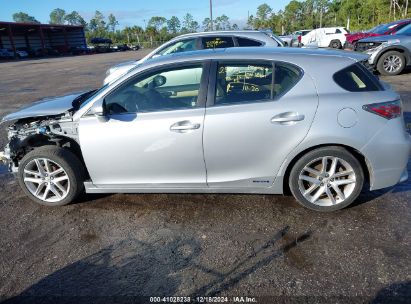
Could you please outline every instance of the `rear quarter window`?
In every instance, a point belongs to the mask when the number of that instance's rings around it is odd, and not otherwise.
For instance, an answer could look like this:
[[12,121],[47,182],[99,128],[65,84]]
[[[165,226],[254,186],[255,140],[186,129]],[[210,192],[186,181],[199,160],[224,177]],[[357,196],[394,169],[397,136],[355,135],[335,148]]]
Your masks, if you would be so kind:
[[237,37],[237,41],[239,46],[242,47],[248,47],[261,46],[262,44],[261,42],[245,38]]
[[381,85],[376,77],[358,63],[357,63],[335,73],[333,77],[334,81],[341,87],[346,90],[352,92],[380,91],[383,90]]

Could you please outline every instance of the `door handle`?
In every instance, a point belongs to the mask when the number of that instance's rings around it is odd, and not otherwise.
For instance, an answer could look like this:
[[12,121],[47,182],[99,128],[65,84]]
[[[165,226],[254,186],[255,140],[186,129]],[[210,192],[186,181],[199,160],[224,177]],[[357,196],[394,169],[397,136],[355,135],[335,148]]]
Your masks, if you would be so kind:
[[173,125],[170,126],[170,131],[182,133],[192,130],[199,129],[201,125],[198,123],[193,123],[190,121],[184,120],[186,121],[181,121],[173,124]]
[[296,112],[287,112],[276,115],[271,120],[272,123],[284,124],[287,125],[292,124],[305,119],[305,116]]

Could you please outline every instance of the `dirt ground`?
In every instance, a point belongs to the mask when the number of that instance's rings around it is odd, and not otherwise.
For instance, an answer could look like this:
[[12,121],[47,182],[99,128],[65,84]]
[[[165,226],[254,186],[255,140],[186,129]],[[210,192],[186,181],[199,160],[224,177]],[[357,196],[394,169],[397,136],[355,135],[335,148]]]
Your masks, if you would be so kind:
[[[3,173],[0,177],[0,301],[34,303],[49,300],[57,302],[142,302],[150,299],[137,296],[228,296],[231,302],[235,296],[257,296],[258,302],[283,302],[289,301],[336,303],[370,302],[383,303],[389,300],[408,302],[411,297],[411,221],[411,181],[386,190],[362,194],[358,203],[347,209],[328,214],[318,213],[302,208],[291,197],[262,195],[185,195],[181,194],[141,195],[122,194],[110,195],[85,195],[76,203],[64,207],[50,208],[38,206],[25,197],[12,175]],[[144,51],[0,63],[0,117],[33,100],[97,87],[101,84],[106,69],[113,64],[142,57]],[[411,72],[385,79],[401,93],[407,111],[411,111]],[[6,132],[0,131],[0,148],[6,143]]]

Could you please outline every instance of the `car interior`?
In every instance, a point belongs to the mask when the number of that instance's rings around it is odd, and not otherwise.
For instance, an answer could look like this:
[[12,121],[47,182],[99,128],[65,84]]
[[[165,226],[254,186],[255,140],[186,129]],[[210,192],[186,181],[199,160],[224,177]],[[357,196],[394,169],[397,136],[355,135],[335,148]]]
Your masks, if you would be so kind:
[[145,77],[132,80],[105,98],[105,107],[108,114],[147,112],[163,110],[175,110],[180,109],[193,108],[197,106],[197,98],[199,93],[202,70],[202,66],[193,66],[189,67],[163,71],[155,73]]

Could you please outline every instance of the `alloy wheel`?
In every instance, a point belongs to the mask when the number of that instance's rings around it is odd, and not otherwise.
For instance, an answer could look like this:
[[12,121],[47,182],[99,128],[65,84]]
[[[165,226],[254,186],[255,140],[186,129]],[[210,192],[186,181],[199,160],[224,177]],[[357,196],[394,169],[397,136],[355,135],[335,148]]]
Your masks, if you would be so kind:
[[390,73],[394,73],[401,69],[402,65],[402,61],[400,57],[396,55],[390,55],[386,57],[383,62],[383,67],[386,72]]
[[338,157],[332,156],[327,156],[318,158],[308,163],[300,172],[298,182],[299,190],[304,197],[310,202],[319,206],[333,206],[344,202],[353,192],[356,185],[356,176],[353,167],[346,161]]
[[46,158],[36,158],[27,163],[24,169],[23,180],[27,188],[33,196],[43,201],[53,203],[61,201],[68,195],[70,188],[70,182],[69,177],[63,167],[56,162]]

